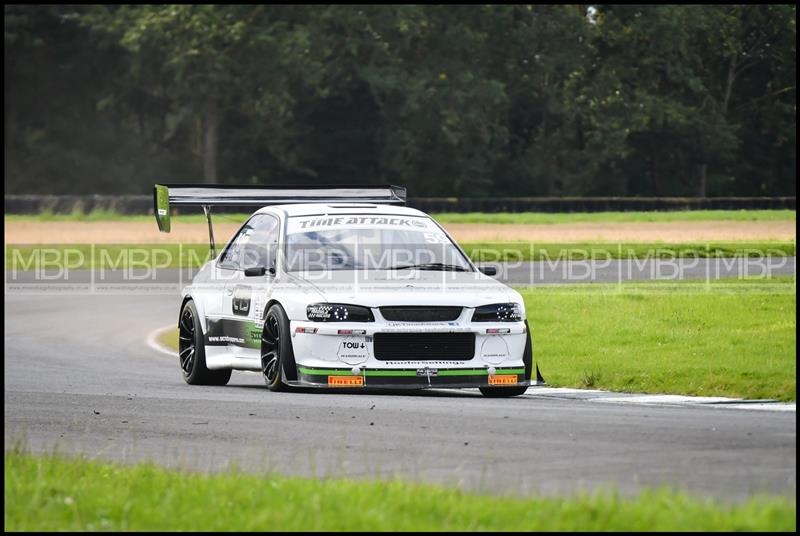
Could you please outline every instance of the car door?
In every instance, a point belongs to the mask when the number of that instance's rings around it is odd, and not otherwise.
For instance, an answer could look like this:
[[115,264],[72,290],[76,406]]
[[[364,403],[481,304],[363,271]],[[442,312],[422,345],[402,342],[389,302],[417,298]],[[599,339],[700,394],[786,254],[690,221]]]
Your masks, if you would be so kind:
[[[264,307],[274,275],[275,257],[279,235],[279,219],[272,214],[257,214],[241,229],[240,233],[223,260],[223,264],[234,269],[231,275],[226,281],[222,299],[223,327],[229,350],[238,357],[252,359],[259,356]],[[267,270],[263,276],[245,276],[245,269],[262,267]]]

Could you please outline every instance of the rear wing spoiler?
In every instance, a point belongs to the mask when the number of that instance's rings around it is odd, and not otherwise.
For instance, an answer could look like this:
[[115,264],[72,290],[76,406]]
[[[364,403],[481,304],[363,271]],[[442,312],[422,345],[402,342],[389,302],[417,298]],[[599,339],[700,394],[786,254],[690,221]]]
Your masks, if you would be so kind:
[[265,206],[281,204],[351,202],[404,205],[406,201],[406,188],[392,185],[370,186],[278,186],[163,184],[156,184],[154,188],[154,211],[159,231],[171,232],[171,206],[201,206],[205,212],[209,228],[211,251],[215,250],[213,233],[210,214],[212,206]]

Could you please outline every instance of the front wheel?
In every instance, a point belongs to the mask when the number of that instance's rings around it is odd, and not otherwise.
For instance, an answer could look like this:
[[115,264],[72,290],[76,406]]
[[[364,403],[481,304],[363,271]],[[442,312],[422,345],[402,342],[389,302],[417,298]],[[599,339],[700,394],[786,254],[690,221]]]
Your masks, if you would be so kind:
[[283,382],[281,371],[289,364],[294,362],[291,343],[288,317],[279,304],[274,304],[267,312],[265,319],[261,342],[261,362],[262,376],[268,388],[273,391],[283,391],[288,390],[288,386]]
[[204,336],[196,308],[191,299],[184,304],[179,317],[179,360],[184,380],[191,385],[226,385],[231,377],[231,369],[211,370],[206,367]]
[[480,392],[485,396],[491,398],[501,398],[517,396],[524,394],[529,386],[515,386],[513,387],[479,387]]

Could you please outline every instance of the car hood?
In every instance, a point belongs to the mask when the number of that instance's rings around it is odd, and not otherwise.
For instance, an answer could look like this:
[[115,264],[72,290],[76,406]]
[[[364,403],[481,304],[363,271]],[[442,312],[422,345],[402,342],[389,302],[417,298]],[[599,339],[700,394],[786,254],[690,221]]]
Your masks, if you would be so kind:
[[478,272],[464,272],[417,270],[385,270],[363,271],[338,270],[320,274],[311,273],[301,274],[293,274],[292,278],[299,286],[314,289],[319,296],[320,301],[335,303],[347,303],[375,307],[390,305],[456,305],[470,307],[501,302],[521,302],[521,298],[517,292],[503,284]]

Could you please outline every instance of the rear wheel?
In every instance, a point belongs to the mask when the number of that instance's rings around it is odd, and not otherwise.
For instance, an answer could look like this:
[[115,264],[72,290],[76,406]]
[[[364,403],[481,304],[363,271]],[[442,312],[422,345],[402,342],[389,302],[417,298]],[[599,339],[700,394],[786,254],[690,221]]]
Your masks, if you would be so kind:
[[192,385],[226,385],[231,377],[231,369],[211,370],[206,367],[204,336],[197,311],[191,299],[184,304],[179,317],[179,362],[185,382]]
[[261,343],[261,360],[262,376],[268,388],[273,391],[285,391],[289,388],[283,381],[281,372],[286,366],[294,364],[289,328],[289,320],[280,304],[273,304],[266,314]]

